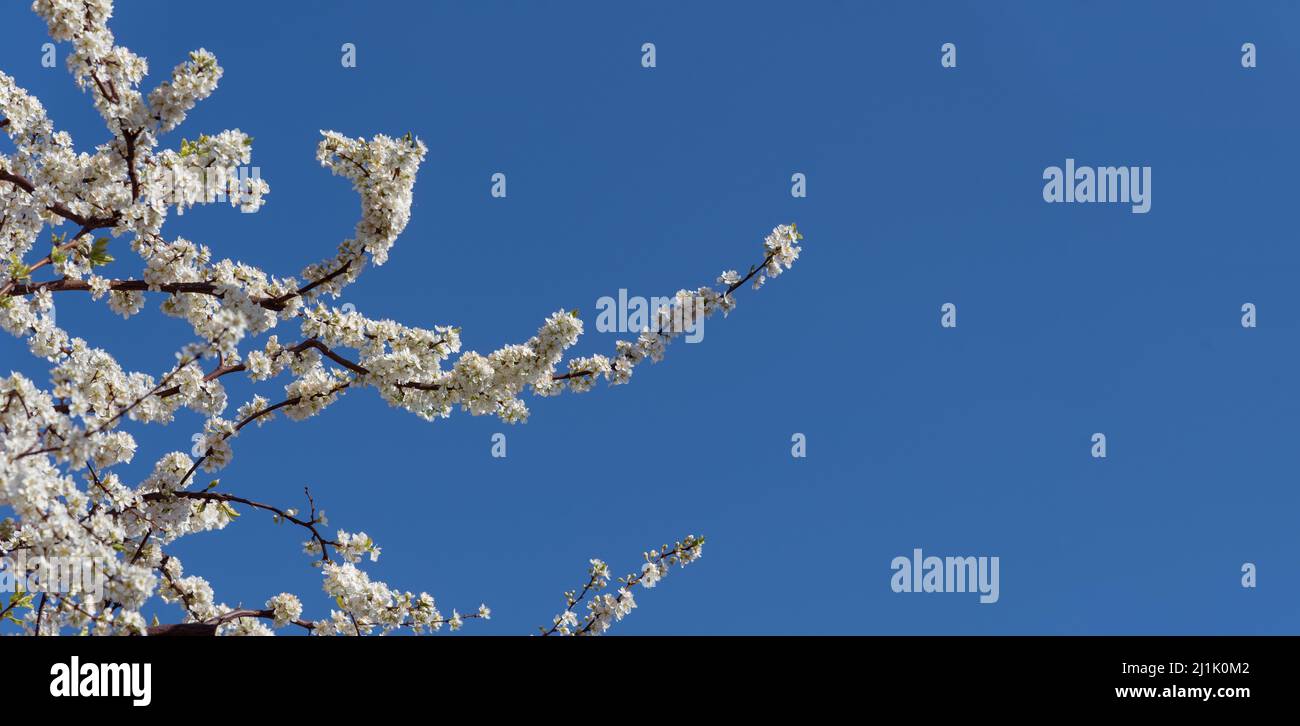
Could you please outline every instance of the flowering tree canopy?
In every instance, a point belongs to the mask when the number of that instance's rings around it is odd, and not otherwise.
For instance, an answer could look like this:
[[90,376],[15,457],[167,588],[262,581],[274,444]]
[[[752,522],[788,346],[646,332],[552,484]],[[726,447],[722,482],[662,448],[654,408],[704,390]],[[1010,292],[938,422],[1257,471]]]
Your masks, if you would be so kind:
[[[612,385],[628,383],[637,364],[661,359],[669,342],[707,315],[731,312],[740,286],[778,276],[798,258],[800,236],[793,225],[776,227],[764,240],[763,256],[746,274],[725,271],[714,285],[682,292],[655,313],[657,326],[617,345],[611,356],[565,357],[584,330],[577,313],[558,311],[545,318],[534,337],[489,353],[462,350],[462,330],[455,326],[411,327],[331,305],[368,267],[384,265],[409,220],[413,185],[428,147],[414,135],[362,139],[323,131],[316,157],[332,173],[346,178],[361,197],[361,220],[334,253],[291,276],[275,276],[243,262],[215,256],[210,245],[161,233],[169,214],[223,199],[248,212],[260,208],[270,190],[267,182],[232,172],[251,161],[253,139],[236,128],[164,148],[159,141],[216,89],[223,72],[211,52],[195,50],[162,83],[145,93],[146,60],[117,44],[108,27],[112,0],[34,0],[55,41],[72,43],[67,64],[78,86],[90,95],[112,139],[88,152],[76,152],[70,135],[55,128],[40,102],[0,71],[0,128],[12,144],[0,157],[0,325],[51,366],[46,388],[14,371],[0,380],[0,511],[0,554],[11,582],[37,582],[0,601],[0,615],[24,633],[156,634],[174,632],[263,635],[291,624],[319,636],[458,629],[465,619],[490,617],[486,605],[469,614],[441,612],[430,595],[396,590],[369,578],[357,563],[381,553],[365,532],[329,531],[325,514],[307,492],[303,509],[255,501],[212,484],[196,487],[196,472],[215,472],[230,463],[239,433],[281,414],[295,421],[319,414],[348,390],[369,387],[390,404],[432,421],[459,410],[521,423],[530,413],[522,397],[589,391],[601,377]],[[186,534],[227,528],[240,514],[257,511],[303,529],[306,552],[334,604],[327,617],[306,620],[297,595],[271,593],[263,608],[230,607],[218,601],[206,579],[186,572],[168,547]],[[177,347],[176,361],[153,372],[125,370],[107,351],[61,330],[54,316],[55,298],[105,300],[113,311],[129,319],[155,297],[163,314],[189,321],[195,339]],[[584,585],[565,594],[565,607],[543,634],[600,634],[635,607],[633,586],[654,587],[673,565],[685,565],[699,558],[704,539],[690,536],[646,553],[644,563],[609,594],[610,569],[593,559]],[[132,460],[137,446],[128,426],[168,425],[183,407],[206,419],[195,450],[165,453],[141,482],[122,481],[113,468]],[[229,406],[222,378],[242,374],[257,382],[283,378],[282,392]],[[97,580],[26,578],[30,574],[70,561],[94,564]],[[140,612],[154,595],[178,606],[177,624],[148,626]],[[143,266],[134,278],[109,278],[96,272],[129,248]],[[297,327],[283,341],[280,326]]]

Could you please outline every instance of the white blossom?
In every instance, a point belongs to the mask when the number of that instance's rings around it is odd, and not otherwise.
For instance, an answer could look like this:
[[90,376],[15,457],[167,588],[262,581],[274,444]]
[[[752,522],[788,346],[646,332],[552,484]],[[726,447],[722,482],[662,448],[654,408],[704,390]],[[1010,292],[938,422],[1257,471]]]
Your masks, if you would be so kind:
[[303,610],[302,605],[297,597],[289,593],[282,593],[267,601],[266,605],[273,611],[273,623],[275,628],[280,628],[300,618]]
[[[201,48],[190,53],[152,91],[142,91],[149,64],[117,43],[107,24],[115,9],[111,0],[35,0],[32,5],[56,42],[69,43],[66,65],[106,125],[108,142],[79,153],[70,135],[54,127],[41,102],[0,72],[0,130],[13,148],[0,156],[0,326],[50,366],[45,388],[15,371],[0,379],[0,503],[13,514],[0,523],[0,557],[21,552],[32,562],[58,556],[98,563],[103,587],[48,594],[41,611],[18,598],[7,611],[25,632],[119,634],[147,631],[140,611],[155,597],[176,607],[176,619],[211,627],[221,635],[266,635],[291,625],[323,636],[436,631],[491,617],[488,606],[444,617],[430,594],[399,590],[372,579],[357,566],[382,554],[366,532],[331,531],[310,494],[267,486],[266,501],[250,498],[260,481],[237,494],[209,476],[234,460],[240,438],[282,415],[293,422],[321,414],[349,390],[369,389],[389,403],[431,421],[459,411],[523,424],[532,415],[524,397],[587,392],[601,379],[612,385],[628,383],[638,363],[661,360],[671,342],[705,317],[735,309],[734,288],[781,275],[799,257],[801,236],[792,225],[777,226],[763,241],[762,260],[746,277],[730,269],[716,279],[726,288],[682,289],[658,315],[659,330],[616,342],[610,353],[569,356],[585,330],[578,311],[558,310],[544,317],[533,336],[483,352],[463,348],[470,336],[455,325],[412,326],[333,305],[367,268],[385,265],[410,220],[415,180],[429,147],[413,135],[358,138],[322,130],[315,157],[324,168],[346,180],[360,197],[360,220],[334,253],[291,274],[273,274],[241,261],[222,257],[203,241],[163,235],[168,216],[225,198],[246,212],[266,204],[268,182],[219,176],[215,185],[197,175],[248,165],[255,141],[237,128],[189,136],[164,135],[181,128],[189,112],[215,91],[223,73],[215,55]],[[185,574],[172,544],[189,534],[229,529],[250,514],[298,528],[308,536],[303,549],[321,573],[327,608],[304,620],[304,604],[291,592],[273,595],[262,610],[222,603],[207,578]],[[184,321],[194,336],[178,343],[176,357],[147,372],[126,369],[111,353],[59,327],[56,304],[82,297],[128,319],[155,302],[160,313]],[[636,608],[632,586],[655,587],[674,565],[698,559],[703,540],[690,538],[647,554],[647,563],[614,593],[603,592],[613,579],[605,562],[591,559],[586,588],[569,596],[551,631],[564,634],[602,633]],[[142,479],[123,480],[138,448],[132,432],[148,424],[170,425],[186,409],[203,423],[177,436],[176,449],[159,456]],[[223,378],[238,372],[259,391],[231,405]],[[104,275],[108,264],[136,272],[123,278]]]

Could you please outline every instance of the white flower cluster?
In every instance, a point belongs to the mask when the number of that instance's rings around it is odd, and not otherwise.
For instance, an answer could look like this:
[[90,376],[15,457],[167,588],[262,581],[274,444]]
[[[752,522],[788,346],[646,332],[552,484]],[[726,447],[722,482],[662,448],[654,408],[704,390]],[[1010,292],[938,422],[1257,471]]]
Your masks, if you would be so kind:
[[[588,573],[589,579],[580,591],[565,592],[566,610],[554,617],[551,629],[540,628],[542,635],[585,636],[603,634],[638,606],[632,589],[637,583],[646,588],[653,588],[668,574],[672,565],[685,566],[701,557],[704,538],[688,535],[671,547],[664,545],[659,549],[644,553],[645,562],[640,572],[617,579],[623,585],[614,593],[601,592],[609,585],[610,573],[607,564],[598,559],[591,559]],[[583,602],[587,597],[585,618],[580,619],[574,607]]]
[[[489,617],[489,609],[443,617],[425,592],[417,596],[370,580],[355,564],[381,553],[366,533],[322,535],[327,520],[312,501],[308,514],[243,498],[195,478],[230,464],[239,432],[281,413],[293,421],[319,414],[348,389],[372,387],[388,402],[430,420],[462,411],[521,423],[530,413],[521,396],[589,391],[600,377],[612,384],[627,383],[637,363],[661,360],[667,344],[708,315],[731,312],[738,285],[777,276],[798,258],[800,236],[793,226],[778,226],[764,242],[764,260],[745,277],[729,271],[719,279],[726,289],[683,290],[657,313],[659,324],[633,341],[620,341],[613,356],[564,357],[584,332],[576,311],[552,313],[530,339],[484,354],[462,350],[461,330],[455,326],[412,327],[329,305],[370,265],[383,265],[410,219],[413,185],[428,148],[412,135],[359,139],[324,130],[316,155],[322,166],[350,181],[361,200],[360,221],[331,257],[282,278],[240,261],[218,257],[207,244],[161,233],[169,215],[225,195],[248,212],[261,206],[270,188],[258,178],[190,184],[205,170],[249,165],[253,139],[236,128],[180,142],[180,149],[160,148],[158,137],[180,126],[191,109],[214,92],[223,72],[213,54],[197,49],[150,93],[140,91],[148,70],[145,60],[117,44],[108,27],[112,0],[35,0],[32,4],[55,40],[72,44],[67,67],[103,117],[111,139],[88,152],[76,152],[71,136],[53,126],[40,102],[0,72],[0,129],[14,147],[0,159],[0,328],[24,340],[33,355],[50,363],[47,390],[15,372],[0,380],[0,505],[15,515],[0,525],[0,558],[22,549],[31,563],[58,556],[96,562],[105,579],[101,595],[81,588],[15,600],[0,618],[16,619],[27,632],[144,632],[140,610],[152,596],[179,606],[185,620],[228,634],[261,635],[293,623],[320,634],[361,634],[402,628],[431,631]],[[251,510],[309,531],[307,550],[323,568],[325,589],[339,607],[327,619],[306,621],[298,598],[285,592],[270,599],[262,611],[221,604],[206,579],[184,575],[179,561],[165,549],[188,534],[225,528]],[[161,373],[125,370],[110,353],[68,333],[55,323],[55,301],[81,293],[129,319],[154,298],[163,314],[187,321],[195,337]],[[698,555],[700,541],[689,538],[675,549],[658,551],[618,594],[593,597],[583,618],[570,610],[556,620],[556,632],[602,632],[634,607],[631,585],[655,586],[672,562],[684,564]],[[141,481],[123,482],[114,468],[132,461],[138,447],[127,427],[171,423],[182,408],[199,414],[204,422],[192,450],[165,453]],[[258,384],[283,376],[282,395],[256,395],[231,410],[222,377],[242,372]],[[138,257],[138,276],[109,279],[100,269],[127,253]],[[605,587],[608,569],[593,562],[592,580]],[[291,338],[275,334],[282,322],[299,328]]]
[[774,278],[779,276],[783,270],[788,270],[798,258],[801,250],[797,243],[804,238],[794,224],[777,226],[764,240],[764,248],[767,253],[765,261],[754,280],[753,289],[759,289],[768,277]]
[[160,132],[169,132],[181,123],[192,108],[215,91],[223,71],[217,63],[216,57],[204,48],[190,53],[189,60],[173,68],[171,80],[163,83],[150,93],[148,103],[155,116]]
[[253,139],[237,129],[223,131],[215,136],[201,135],[197,141],[183,140],[181,151],[165,150],[157,155],[154,166],[148,172],[149,201],[159,210],[175,207],[178,215],[196,204],[210,204],[225,200],[245,213],[258,212],[270,190],[268,183],[246,166],[252,161],[251,150]]
[[366,635],[378,629],[386,632],[407,627],[417,634],[427,630],[436,632],[446,625],[456,631],[462,626],[462,617],[453,610],[453,618],[445,619],[435,605],[434,598],[427,593],[396,592],[383,583],[371,581],[366,574],[349,562],[341,564],[327,563],[323,569],[325,577],[324,588],[326,593],[334,597],[340,609],[331,611],[329,618],[315,622],[313,633],[319,635]]
[[276,628],[282,627],[300,618],[302,613],[302,605],[297,597],[289,593],[282,593],[267,601],[267,607],[273,611],[273,623]]

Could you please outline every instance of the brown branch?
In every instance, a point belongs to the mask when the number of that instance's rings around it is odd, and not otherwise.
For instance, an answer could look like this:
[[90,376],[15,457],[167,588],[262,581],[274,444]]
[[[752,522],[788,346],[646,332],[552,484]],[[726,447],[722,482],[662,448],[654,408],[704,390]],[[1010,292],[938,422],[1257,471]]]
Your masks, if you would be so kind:
[[142,500],[147,502],[162,501],[173,498],[212,502],[232,502],[271,512],[283,519],[308,530],[314,540],[322,546],[322,561],[330,561],[326,546],[337,548],[341,545],[337,541],[326,539],[315,526],[320,522],[315,518],[313,505],[313,518],[309,521],[300,519],[284,510],[274,506],[227,493],[206,491],[200,492],[178,491],[150,492],[142,495]]
[[[181,282],[152,285],[143,280],[124,279],[109,281],[109,289],[117,291],[153,291],[171,294],[188,293],[211,295],[220,299],[224,296],[217,292],[216,284],[208,282]],[[22,284],[12,282],[0,293],[13,296],[33,294],[42,291],[56,292],[73,291],[91,291],[89,283],[83,280],[62,279]],[[251,297],[252,302],[266,309],[278,312],[285,309],[287,301],[305,294],[344,273],[352,263],[347,263],[342,267],[317,280],[307,284],[292,292],[276,297]],[[104,220],[99,218],[76,218],[87,223],[78,237],[93,229],[111,225],[93,226]],[[32,266],[33,271],[44,264]],[[114,217],[111,221],[115,224],[118,218]],[[4,172],[0,171],[1,180]]]
[[[147,629],[148,636],[215,636],[219,626],[228,622],[243,618],[254,618],[274,620],[274,610],[269,608],[261,609],[239,608],[199,623],[186,623],[152,626]],[[289,622],[310,632],[317,627],[315,623],[300,618]],[[450,622],[446,617],[431,621],[428,625],[444,625]],[[462,620],[478,619],[483,616],[473,613],[460,616]],[[353,625],[359,637],[360,628],[353,618]],[[407,627],[411,623],[403,623],[398,627]]]
[[[222,434],[219,440],[224,441],[254,421],[279,409],[297,404],[302,401],[302,396],[296,396],[264,408],[248,416],[237,424],[232,432]],[[198,457],[176,486],[178,488],[184,487],[186,483],[213,450],[209,447],[202,456]],[[349,387],[352,381],[337,385],[323,393],[313,394],[312,398],[330,396]]]
[[[117,291],[154,291],[172,294],[189,293],[210,295],[221,298],[214,283],[206,282],[186,282],[166,283],[152,286],[144,280],[123,279],[109,281],[109,289]],[[73,291],[90,291],[91,287],[86,280],[61,279],[34,283],[16,284],[8,291],[8,295],[26,295],[44,291],[56,292]],[[254,302],[269,309],[275,309],[268,298],[253,298]]]
[[35,186],[28,180],[21,176],[10,173],[0,168],[0,181],[9,182],[31,195],[35,193]]
[[[272,361],[285,352],[299,353],[309,348],[317,349],[332,360],[361,375],[369,374],[369,370],[339,355],[317,339],[313,338],[302,342],[293,346],[282,349],[272,356]],[[240,364],[220,365],[212,371],[204,376],[203,381],[211,381],[229,374],[247,370],[247,364]],[[164,398],[178,394],[180,390],[179,386],[173,386],[160,391],[156,395]]]
[[[245,370],[248,368],[245,364],[240,364],[236,365],[225,365],[219,366],[209,373],[204,376],[202,380],[206,382],[216,379],[228,374]],[[181,391],[179,385],[158,391],[156,395],[161,398],[169,397],[177,394]]]
[[[572,610],[573,607],[584,600],[588,593],[594,589],[599,578],[595,575],[591,575],[581,591],[576,597],[572,596],[572,591],[566,593],[566,611]],[[560,623],[557,619],[549,630],[542,630],[541,637],[547,637],[553,635],[559,629]]]
[[574,371],[564,374],[559,374],[551,376],[553,381],[558,381],[585,376],[594,375],[594,371],[583,370],[581,371]]
[[217,628],[216,624],[196,623],[177,623],[164,625],[150,626],[146,629],[148,637],[173,636],[215,636]]
[[95,84],[106,101],[116,104],[121,102],[110,79],[108,88],[103,84],[99,78],[97,72],[92,70],[91,76]]
[[166,569],[166,565],[171,559],[171,555],[164,555],[161,560],[160,564],[155,568],[164,578],[172,589],[178,594],[183,606],[190,616],[197,621],[199,619],[193,610],[190,601],[190,596],[179,587],[176,581]]
[[195,355],[179,365],[169,373],[148,393],[138,398],[96,429],[90,435],[96,434],[101,432],[153,395],[157,393],[166,386],[180,372],[199,359],[199,355]]
[[281,307],[270,309],[283,309],[284,303],[295,297],[302,296],[319,286],[326,283],[343,274],[350,268],[353,260],[349,260],[340,267],[327,275],[300,288],[296,291],[270,300],[269,302]]
[[151,537],[153,532],[152,528],[149,528],[141,539],[140,543],[128,564],[134,564],[141,556]]
[[35,624],[33,632],[33,636],[39,636],[43,614],[47,601],[47,593],[42,592],[38,608],[36,614]]
[[767,267],[767,266],[773,258],[775,253],[769,253],[761,264],[751,269],[749,273],[745,277],[730,285],[723,294],[724,298],[736,290],[745,284],[759,272]]
[[[95,229],[115,226],[120,219],[120,214],[116,213],[106,217],[84,217],[73,212],[61,203],[57,203],[47,208],[52,212],[83,227]],[[10,182],[30,195],[35,195],[36,188],[34,184],[29,180],[19,175],[0,169],[0,181]]]
[[[680,542],[670,551],[666,545],[660,550],[651,552],[652,559],[646,561],[656,564],[664,562],[669,566],[681,563],[684,554],[700,548],[705,542],[704,538],[700,538],[683,547]],[[593,574],[577,598],[566,592],[567,612],[582,601],[589,592],[597,589],[598,576]],[[597,621],[595,614],[591,613],[586,616],[583,626],[571,634],[576,636],[589,633]],[[618,578],[624,587],[630,589],[641,581],[642,575],[634,573],[624,578]],[[560,623],[556,622],[549,630],[542,629],[542,636],[547,637],[557,632]],[[620,602],[624,599],[621,593],[615,601]]]
[[132,202],[138,201],[140,185],[135,166],[136,148],[136,142],[142,130],[137,130],[133,132],[123,131],[123,136],[126,146],[126,151],[124,158],[128,168],[128,175],[132,193]]
[[[107,217],[86,217],[75,213],[62,204],[57,203],[47,208],[52,212],[63,218],[80,225],[81,229],[70,241],[59,246],[48,255],[27,268],[28,273],[50,264],[55,252],[62,252],[76,245],[82,237],[94,230],[114,226],[120,221],[120,212]],[[0,181],[10,182],[30,195],[35,193],[35,186],[25,178],[0,169]],[[16,280],[10,280],[0,291],[0,295],[13,295],[12,290],[18,286]]]
[[[237,619],[248,617],[267,619],[274,619],[274,609],[267,608],[258,610],[250,609],[237,609],[208,620],[205,624],[211,624],[215,631],[215,626]],[[314,623],[301,619],[297,619],[290,622],[311,632],[316,627]]]
[[339,364],[360,375],[367,375],[371,372],[366,368],[341,356],[336,353],[329,347],[319,341],[318,339],[313,338],[303,342],[291,349],[293,352],[297,353],[308,348],[312,348],[317,350],[330,359]]

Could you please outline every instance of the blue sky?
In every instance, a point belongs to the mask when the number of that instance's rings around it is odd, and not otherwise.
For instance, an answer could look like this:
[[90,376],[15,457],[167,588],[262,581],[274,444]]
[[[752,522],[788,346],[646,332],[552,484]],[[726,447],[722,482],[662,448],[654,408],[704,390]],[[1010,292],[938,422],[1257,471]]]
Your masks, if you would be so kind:
[[[195,3],[120,2],[112,26],[120,41],[151,61],[151,86],[192,48],[207,47],[226,69],[220,88],[167,142],[235,127],[255,135],[254,160],[273,192],[256,216],[217,206],[192,210],[165,229],[281,275],[329,255],[358,219],[356,195],[314,162],[317,132],[418,134],[431,148],[415,190],[413,219],[386,266],[365,274],[344,299],[369,316],[462,327],[465,347],[485,352],[529,337],[549,312],[577,307],[589,327],[577,353],[610,352],[618,335],[595,332],[596,299],[611,294],[665,295],[759,260],[761,237],[777,223],[796,221],[807,237],[796,268],[757,293],[745,289],[731,318],[710,320],[702,344],[674,343],[664,363],[639,368],[632,385],[531,402],[532,419],[521,427],[461,414],[430,425],[360,390],[304,424],[280,420],[239,437],[222,487],[251,498],[299,507],[307,484],[336,527],[369,532],[385,553],[368,571],[398,588],[430,591],[445,610],[493,606],[494,618],[467,633],[527,633],[561,610],[561,591],[580,585],[590,556],[632,570],[644,548],[694,532],[708,535],[704,559],[638,596],[640,608],[617,628],[621,634],[902,633],[1293,633],[1300,629],[1295,436],[1300,387],[1293,373],[1300,348],[1293,193],[1300,66],[1300,8],[1291,3],[1036,3],[666,3],[226,2],[215,12]],[[330,606],[300,547],[300,532],[251,514],[223,532],[192,536],[174,547],[189,573],[205,575],[226,603],[257,604],[284,590],[302,594],[311,618]],[[41,99],[83,150],[105,139],[102,124],[63,68],[40,68],[43,25],[21,2],[0,10],[0,66]],[[184,323],[150,312],[127,323],[84,298],[60,298],[59,323],[115,353],[128,368],[158,372],[187,338]],[[1152,211],[1133,215],[1125,205],[1044,204],[1041,172],[1070,158],[1089,165],[1151,165]],[[982,606],[972,594],[892,593],[890,561],[919,547],[931,555],[1000,556],[1000,602]],[[201,421],[187,413],[176,427],[144,429],[126,477],[143,475],[163,452],[188,449]],[[0,340],[0,368],[46,375],[11,337]],[[508,198],[489,197],[492,173],[508,174]],[[958,305],[958,328],[940,328],[940,305]],[[492,433],[508,434],[508,458],[489,456]],[[1259,67],[1241,68],[1241,43],[1257,44]],[[958,68],[940,68],[942,43],[957,44]],[[808,198],[790,197],[791,173],[806,173]],[[1240,587],[1243,562],[1258,565],[1259,587]],[[791,433],[807,435],[807,459],[790,457]],[[1108,458],[1090,457],[1092,433],[1107,434]],[[358,68],[340,66],[342,43],[357,44]],[[642,42],[656,43],[657,68],[640,67]],[[1258,328],[1240,326],[1242,303],[1258,306]],[[254,390],[243,381],[229,386],[236,405]],[[121,253],[115,274],[138,274]]]

